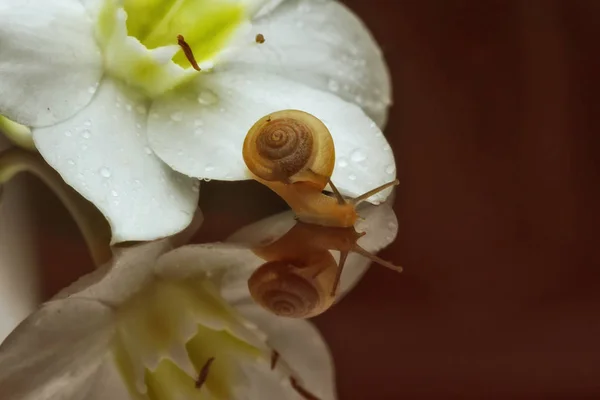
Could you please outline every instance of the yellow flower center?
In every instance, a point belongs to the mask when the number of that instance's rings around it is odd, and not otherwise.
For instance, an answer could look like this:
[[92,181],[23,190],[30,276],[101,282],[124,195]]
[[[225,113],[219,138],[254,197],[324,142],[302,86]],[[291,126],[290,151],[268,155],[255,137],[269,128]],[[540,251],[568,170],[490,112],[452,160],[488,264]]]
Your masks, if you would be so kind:
[[228,44],[247,18],[246,5],[240,0],[105,0],[99,15],[96,28],[97,37],[103,51],[105,67],[108,73],[144,90],[149,96],[156,96],[184,82],[198,73],[193,67],[194,60],[203,69],[211,68],[217,57]]
[[158,280],[151,284],[119,308],[117,312],[117,333],[113,347],[116,363],[133,398],[159,400],[194,399],[231,399],[240,363],[255,363],[263,353],[252,341],[253,337],[245,337],[244,332],[248,332],[239,317],[221,298],[208,281],[176,282]]

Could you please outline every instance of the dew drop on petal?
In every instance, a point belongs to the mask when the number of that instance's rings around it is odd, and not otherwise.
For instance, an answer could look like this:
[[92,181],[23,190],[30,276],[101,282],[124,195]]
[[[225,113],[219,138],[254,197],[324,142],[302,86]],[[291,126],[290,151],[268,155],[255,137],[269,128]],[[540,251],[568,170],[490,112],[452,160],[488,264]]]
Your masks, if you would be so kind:
[[153,152],[152,151],[150,148],[151,147],[146,146],[145,145],[144,150],[147,155],[152,155]]
[[194,134],[197,136],[201,136],[204,132],[205,131],[201,128],[197,128],[194,130]]
[[218,98],[216,94],[209,90],[204,90],[199,93],[199,94],[197,98],[198,102],[203,105],[208,105],[215,104],[218,100]]
[[396,169],[395,165],[391,164],[386,167],[385,172],[388,174],[392,174],[394,173]]
[[179,122],[183,120],[183,112],[179,111],[177,112],[173,112],[175,113],[171,114],[171,119],[176,122]]
[[100,173],[102,177],[109,178],[111,177],[111,172],[108,168],[104,167],[103,166],[100,170]]
[[365,160],[366,159],[366,155],[359,149],[355,149],[351,154],[351,160],[354,162],[361,162]]
[[205,172],[209,172],[214,171],[215,167],[213,165],[209,164],[205,166]]
[[113,190],[112,189],[111,194],[113,197],[117,197],[119,196],[117,191]]
[[91,137],[91,133],[90,130],[86,129],[83,131],[82,131],[81,135],[84,139],[88,139]]
[[199,127],[199,126],[203,126],[204,124],[204,122],[200,119],[196,119],[194,122],[194,126]]
[[354,181],[357,179],[356,175],[352,174],[351,173],[348,177],[349,180]]
[[72,136],[72,132],[69,130],[68,130],[64,132],[64,135],[68,137],[71,137]]
[[68,159],[67,162],[70,166],[74,166],[76,164],[74,160],[70,159]]
[[336,80],[332,79],[330,79],[328,83],[328,88],[333,92],[337,92],[340,90],[340,86],[338,82]]
[[92,125],[92,121],[88,119],[89,120],[84,121],[83,125],[86,127],[91,127]]
[[348,163],[346,159],[342,157],[339,158],[337,163],[340,168],[344,168],[348,166]]

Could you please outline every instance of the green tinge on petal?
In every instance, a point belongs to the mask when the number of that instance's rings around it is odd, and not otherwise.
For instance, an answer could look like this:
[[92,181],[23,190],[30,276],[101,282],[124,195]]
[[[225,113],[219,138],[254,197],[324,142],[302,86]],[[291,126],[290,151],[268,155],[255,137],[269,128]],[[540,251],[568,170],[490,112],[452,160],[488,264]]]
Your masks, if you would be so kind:
[[182,399],[197,400],[209,400],[214,398],[204,387],[200,390],[195,387],[195,379],[189,376],[170,360],[162,360],[154,372],[146,370],[145,380],[148,388],[148,398],[152,400],[178,400]]
[[14,144],[22,148],[29,150],[36,150],[32,135],[31,129],[28,127],[17,123],[5,117],[0,115],[0,133],[2,133]]
[[[113,344],[115,361],[128,388],[136,399],[166,400],[183,398],[198,399],[208,398],[229,399],[237,370],[235,366],[242,362],[251,362],[264,355],[253,343],[248,343],[239,333],[240,317],[219,297],[215,295],[209,282],[200,280],[176,281],[157,280],[153,282],[126,303],[120,306],[117,312],[117,335]],[[215,358],[202,391],[195,388],[195,381],[208,359]],[[171,351],[177,347],[187,352],[188,363],[179,366],[176,360],[171,359]],[[159,362],[155,368],[144,364],[153,360]],[[198,392],[208,392],[213,397],[204,397]],[[195,369],[195,374],[190,377],[191,368]],[[142,390],[145,385],[147,393]]]
[[[229,38],[245,17],[245,8],[240,2],[219,0],[171,0],[167,1],[151,0],[125,0],[124,8],[129,16],[127,26],[129,34],[136,37],[149,49],[153,49],[177,43],[177,36],[182,35],[190,46],[198,62],[211,59],[223,48]],[[172,60],[182,67],[187,68],[191,65],[181,50]]]
[[178,42],[178,36],[182,35],[192,50],[195,59],[200,65],[205,61],[213,62],[218,54],[224,50],[237,28],[242,25],[247,16],[245,3],[239,0],[105,0],[97,21],[96,32],[98,41],[103,51],[104,63],[107,73],[143,90],[149,97],[155,97],[185,82],[197,75]]
[[229,380],[236,375],[236,362],[242,361],[242,358],[251,359],[259,358],[261,354],[259,350],[245,342],[223,331],[216,331],[199,325],[197,334],[187,343],[186,348],[195,367],[199,372],[210,357],[214,357],[214,361],[211,366],[209,375],[205,383],[206,388],[216,397],[222,399],[227,399],[231,398],[231,391],[232,385]]

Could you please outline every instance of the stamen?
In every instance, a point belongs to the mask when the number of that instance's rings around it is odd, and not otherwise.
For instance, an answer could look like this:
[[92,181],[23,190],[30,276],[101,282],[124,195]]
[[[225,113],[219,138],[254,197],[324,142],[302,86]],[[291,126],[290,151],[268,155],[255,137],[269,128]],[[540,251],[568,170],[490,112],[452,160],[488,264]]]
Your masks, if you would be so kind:
[[206,381],[207,380],[209,371],[212,364],[215,359],[216,358],[212,357],[207,360],[207,361],[201,370],[198,378],[195,383],[195,387],[198,389],[202,389],[201,388]]
[[273,350],[271,358],[271,370],[274,370],[277,365],[280,355],[276,350]]
[[265,38],[264,35],[259,33],[260,34],[257,34],[255,39],[256,43],[261,44],[263,44],[265,42]]
[[320,399],[302,387],[297,381],[294,377],[290,377],[290,383],[293,389],[302,397],[307,400],[320,400]]
[[198,71],[202,71],[201,70],[197,63],[192,50],[185,40],[183,36],[181,35],[177,35],[178,44],[182,49],[186,57],[194,69]]

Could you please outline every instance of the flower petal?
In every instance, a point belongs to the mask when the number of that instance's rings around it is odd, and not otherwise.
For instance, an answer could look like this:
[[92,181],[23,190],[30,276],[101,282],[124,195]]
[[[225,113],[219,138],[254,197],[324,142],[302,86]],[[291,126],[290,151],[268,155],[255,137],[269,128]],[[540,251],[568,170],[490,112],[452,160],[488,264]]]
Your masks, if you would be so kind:
[[108,220],[112,228],[113,243],[129,240],[150,240],[171,235],[184,229],[190,222],[197,206],[198,194],[198,183],[171,170],[153,155],[147,144],[144,132],[146,117],[146,106],[143,99],[131,90],[107,78],[101,84],[96,97],[90,105],[71,119],[50,127],[35,129],[33,133],[36,145],[47,162],[60,173],[67,183],[98,207]]
[[333,360],[326,343],[314,325],[305,320],[278,317],[266,311],[254,304],[246,304],[235,307],[243,316],[257,325],[260,330],[268,335],[268,344],[277,351],[289,366],[300,378],[304,388],[322,400],[330,400],[336,398],[334,367]]
[[81,278],[57,294],[53,299],[73,298],[88,299],[103,302],[101,303],[117,306],[123,303],[154,279],[153,272],[153,265],[161,255],[171,249],[170,239],[164,239],[115,250],[115,255],[111,261]]
[[79,0],[32,0],[28,1],[16,0],[4,0],[0,5],[0,91],[0,113],[14,121],[29,126],[46,126],[69,118],[86,105],[92,98],[102,74],[102,63],[100,51],[94,39],[93,24]]
[[253,32],[263,34],[266,40],[264,44],[249,43],[239,51],[232,54],[231,61],[222,66],[228,70],[256,72],[260,71],[272,73],[300,82],[317,89],[330,91],[345,100],[357,104],[381,127],[385,125],[388,108],[391,103],[391,84],[390,75],[379,47],[366,27],[346,6],[336,1],[308,0],[290,0],[282,3],[270,13],[259,13],[262,17],[253,21]]
[[112,310],[96,301],[70,299],[49,302],[23,322],[0,347],[0,387],[4,397],[12,399],[43,400],[85,399],[81,394],[86,392],[89,381],[94,374],[107,351],[112,334]]
[[[333,95],[272,74],[257,72],[225,72],[205,75],[196,80],[198,93],[188,90],[181,90],[167,94],[153,103],[148,124],[148,135],[150,143],[157,155],[176,170],[190,176],[223,180],[250,179],[242,157],[242,146],[246,133],[256,121],[269,113],[283,109],[299,109],[310,113],[321,119],[329,129],[334,139],[337,163],[332,179],[342,193],[352,196],[356,196],[394,179],[396,171],[392,151],[377,125],[368,118],[360,108]],[[383,201],[392,190],[386,190],[368,200],[374,202]]]

